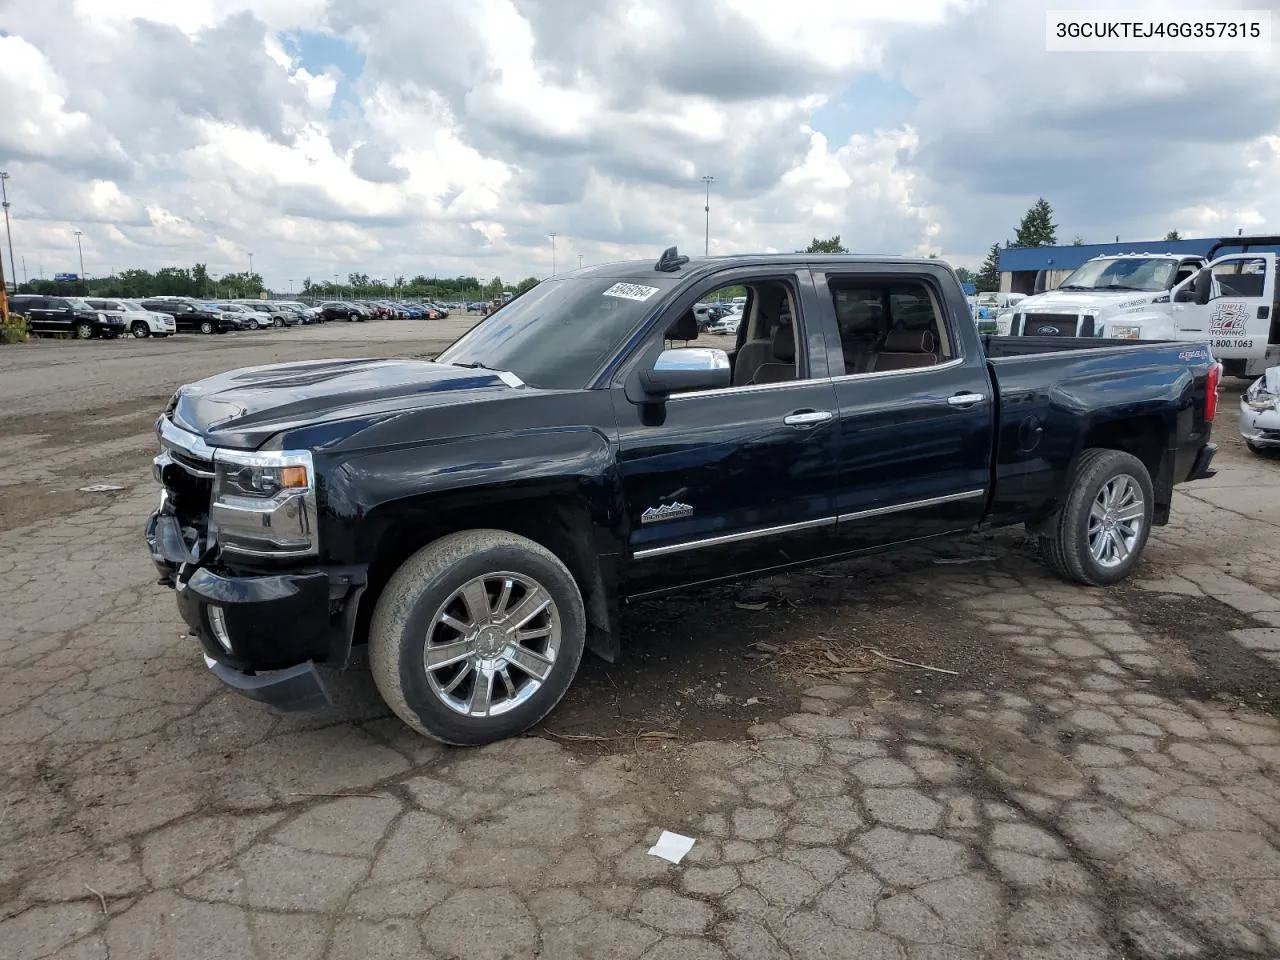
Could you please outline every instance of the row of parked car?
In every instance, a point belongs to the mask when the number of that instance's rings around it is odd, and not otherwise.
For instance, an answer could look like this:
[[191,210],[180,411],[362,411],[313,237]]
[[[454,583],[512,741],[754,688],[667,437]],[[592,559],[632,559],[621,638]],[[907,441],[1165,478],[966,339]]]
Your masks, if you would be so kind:
[[370,301],[329,301],[319,304],[316,309],[324,320],[346,320],[359,322],[371,319],[443,319],[449,316],[449,306],[431,303],[408,302],[384,300]]
[[21,294],[10,296],[10,310],[26,317],[30,332],[37,335],[68,335],[81,339],[111,339],[127,335],[135,338],[164,337],[184,332],[210,334],[271,328],[277,329],[336,320],[359,321],[374,319],[442,319],[450,315],[448,309],[441,305],[384,301],[329,301],[313,306],[294,300],[206,300],[172,296],[137,298],[70,297]]

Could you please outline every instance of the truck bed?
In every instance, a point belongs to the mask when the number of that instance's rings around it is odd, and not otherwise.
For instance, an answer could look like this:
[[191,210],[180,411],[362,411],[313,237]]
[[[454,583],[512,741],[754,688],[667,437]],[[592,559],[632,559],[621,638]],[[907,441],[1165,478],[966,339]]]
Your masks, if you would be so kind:
[[1209,438],[1209,427],[1198,414],[1205,409],[1207,372],[1213,360],[1205,343],[1170,341],[1135,341],[1086,338],[983,336],[982,340],[997,400],[991,519],[996,524],[1047,515],[1061,499],[1060,486],[1074,457],[1086,446],[1106,446],[1134,453],[1147,464],[1156,489],[1156,524],[1167,518],[1173,484],[1185,480],[1198,450]]

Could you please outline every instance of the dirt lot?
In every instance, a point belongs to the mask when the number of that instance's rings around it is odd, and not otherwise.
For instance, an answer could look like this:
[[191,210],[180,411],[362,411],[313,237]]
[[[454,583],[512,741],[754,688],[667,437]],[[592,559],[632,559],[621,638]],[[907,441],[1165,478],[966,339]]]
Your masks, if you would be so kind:
[[[1235,390],[1222,395],[1220,476],[1179,490],[1173,524],[1156,532],[1138,580],[1111,590],[1080,590],[1049,578],[1020,529],[630,607],[624,615],[631,657],[615,667],[588,660],[574,689],[535,735],[479,751],[447,751],[408,734],[381,705],[366,672],[336,677],[340,706],[326,715],[281,717],[218,688],[145,557],[140,526],[156,495],[149,474],[153,419],[178,384],[229,367],[332,355],[429,355],[468,324],[450,319],[115,343],[44,342],[0,351],[0,577],[7,589],[0,652],[0,956],[26,958],[360,957],[465,958],[1211,957],[1280,955],[1280,462],[1251,456],[1234,437]],[[698,838],[690,856],[674,867],[645,853],[662,828]]]

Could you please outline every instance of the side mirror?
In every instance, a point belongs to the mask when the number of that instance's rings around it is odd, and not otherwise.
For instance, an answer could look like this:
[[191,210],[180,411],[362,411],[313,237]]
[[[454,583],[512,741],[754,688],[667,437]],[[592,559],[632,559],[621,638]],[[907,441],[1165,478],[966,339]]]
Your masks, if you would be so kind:
[[1204,305],[1210,302],[1213,276],[1211,269],[1206,267],[1200,270],[1193,281],[1194,297],[1196,304]]
[[713,348],[665,349],[658,357],[652,368],[641,373],[640,382],[645,394],[651,397],[661,397],[678,392],[721,388],[731,386],[731,365],[726,351]]

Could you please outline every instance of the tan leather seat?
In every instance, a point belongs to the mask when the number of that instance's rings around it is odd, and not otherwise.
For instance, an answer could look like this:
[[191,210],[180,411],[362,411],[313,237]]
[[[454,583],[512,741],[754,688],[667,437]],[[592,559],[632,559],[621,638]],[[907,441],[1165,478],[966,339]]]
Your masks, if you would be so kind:
[[789,381],[796,379],[795,342],[793,327],[789,324],[779,323],[775,329],[771,345],[771,360],[758,368],[751,382],[757,384]]
[[925,367],[938,364],[938,358],[936,351],[936,340],[931,330],[908,330],[899,328],[890,331],[881,350],[874,355],[869,368],[871,372],[877,372]]

